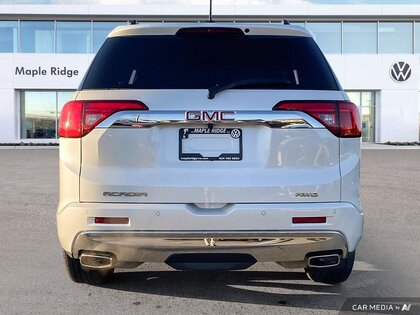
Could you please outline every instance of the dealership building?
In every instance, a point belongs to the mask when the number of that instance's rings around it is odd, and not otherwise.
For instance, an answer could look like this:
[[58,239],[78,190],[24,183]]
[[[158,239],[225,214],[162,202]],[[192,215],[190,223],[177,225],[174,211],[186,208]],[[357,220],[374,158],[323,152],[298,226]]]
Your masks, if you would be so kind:
[[[176,21],[203,22],[207,20],[208,7],[204,5],[178,5],[164,1],[141,5],[0,5],[0,143],[41,142],[57,142],[57,126],[61,108],[71,97],[84,75],[91,61],[110,31],[118,25],[126,25],[132,21],[144,22],[168,23]],[[292,24],[303,26],[311,31],[352,101],[359,106],[362,118],[363,142],[410,142],[419,141],[420,39],[420,5],[325,5],[305,4],[295,5],[214,5],[213,12],[215,21],[250,22],[259,23],[263,22],[278,23],[286,19]]]

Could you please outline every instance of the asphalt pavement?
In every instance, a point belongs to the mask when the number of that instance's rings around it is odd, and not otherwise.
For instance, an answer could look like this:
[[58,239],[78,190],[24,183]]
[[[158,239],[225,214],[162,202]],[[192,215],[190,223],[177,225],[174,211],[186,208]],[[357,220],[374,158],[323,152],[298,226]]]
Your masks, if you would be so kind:
[[362,150],[362,203],[365,213],[365,231],[357,252],[354,270],[347,282],[337,286],[317,284],[309,281],[301,270],[286,270],[274,263],[259,263],[244,271],[218,272],[189,272],[176,271],[163,264],[145,264],[133,270],[117,270],[112,283],[100,288],[71,282],[64,270],[61,251],[56,234],[55,213],[58,197],[58,149],[4,149],[0,150],[0,314],[58,314],[62,313],[121,314],[312,314],[337,314],[347,297],[420,297],[420,150]]

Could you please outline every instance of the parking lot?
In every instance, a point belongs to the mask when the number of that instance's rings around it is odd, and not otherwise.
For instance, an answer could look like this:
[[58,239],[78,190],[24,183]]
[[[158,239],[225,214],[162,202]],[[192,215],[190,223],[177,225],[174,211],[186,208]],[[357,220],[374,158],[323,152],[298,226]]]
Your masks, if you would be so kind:
[[286,270],[273,263],[257,264],[245,271],[220,272],[187,272],[175,271],[162,264],[145,264],[134,270],[118,270],[111,283],[103,287],[95,287],[71,282],[65,273],[59,244],[56,236],[55,213],[58,197],[58,149],[0,149],[0,216],[1,220],[0,263],[0,314],[45,313],[115,313],[220,314],[274,314],[313,314],[313,309],[320,313],[337,313],[347,297],[420,297],[420,248],[419,244],[420,218],[420,150],[362,150],[362,201],[365,214],[365,232],[358,249],[354,271],[348,281],[338,286],[320,285],[309,281],[301,270]]

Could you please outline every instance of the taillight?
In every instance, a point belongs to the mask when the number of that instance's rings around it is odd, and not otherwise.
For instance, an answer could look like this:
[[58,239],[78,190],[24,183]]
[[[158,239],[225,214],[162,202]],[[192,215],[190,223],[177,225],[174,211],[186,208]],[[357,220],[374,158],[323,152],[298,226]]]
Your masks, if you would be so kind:
[[81,137],[82,129],[82,123],[83,102],[77,101],[71,101],[66,103],[63,108],[60,115],[59,128],[59,137],[74,138]]
[[339,115],[340,127],[340,137],[361,137],[361,117],[358,109],[356,105],[352,103],[348,102],[339,102],[338,105],[339,111],[340,117]]
[[59,136],[66,138],[74,138],[83,137],[95,128],[101,122],[116,112],[128,110],[148,110],[148,107],[139,101],[71,101],[65,104],[61,112],[59,126]]
[[332,101],[285,101],[279,103],[273,107],[273,110],[290,110],[303,111],[319,121],[329,130],[338,137],[348,138],[361,136],[361,118],[357,106],[350,102],[344,102],[340,101],[336,102]]

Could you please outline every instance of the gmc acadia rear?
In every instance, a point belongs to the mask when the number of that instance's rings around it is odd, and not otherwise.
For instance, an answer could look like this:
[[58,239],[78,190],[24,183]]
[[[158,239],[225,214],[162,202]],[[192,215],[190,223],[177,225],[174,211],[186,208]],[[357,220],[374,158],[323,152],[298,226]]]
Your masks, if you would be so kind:
[[63,107],[59,124],[60,146],[60,199],[57,214],[58,233],[68,271],[73,281],[99,285],[109,279],[115,268],[133,268],[144,262],[164,262],[177,269],[244,269],[257,262],[276,262],[286,268],[303,268],[312,280],[325,283],[338,283],[346,280],[351,273],[357,245],[362,235],[363,217],[359,197],[360,115],[356,106],[350,102],[322,53],[309,33],[303,28],[282,24],[198,23],[164,23],[118,27],[109,36],[95,58],[73,99]]

